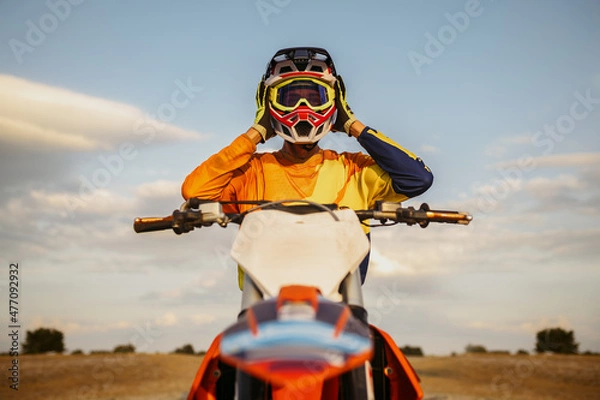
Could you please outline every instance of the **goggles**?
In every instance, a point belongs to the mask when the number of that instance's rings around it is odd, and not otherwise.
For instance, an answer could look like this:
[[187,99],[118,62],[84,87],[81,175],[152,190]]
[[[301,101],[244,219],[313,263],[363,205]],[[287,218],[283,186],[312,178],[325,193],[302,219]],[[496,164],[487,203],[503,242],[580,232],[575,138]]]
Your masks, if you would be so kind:
[[272,87],[270,91],[270,101],[272,105],[281,111],[288,112],[294,111],[301,105],[306,105],[312,110],[317,112],[325,110],[334,104],[335,96],[335,92],[332,87],[323,82],[313,78],[296,78],[289,80],[285,80]]

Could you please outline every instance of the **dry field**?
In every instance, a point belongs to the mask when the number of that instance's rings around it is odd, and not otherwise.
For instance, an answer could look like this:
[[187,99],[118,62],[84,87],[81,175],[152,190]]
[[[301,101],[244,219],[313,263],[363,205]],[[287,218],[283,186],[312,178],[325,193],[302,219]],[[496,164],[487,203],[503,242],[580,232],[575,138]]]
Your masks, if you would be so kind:
[[[0,358],[1,368],[4,372],[0,392],[0,399],[52,399],[61,400],[78,399],[103,400],[114,399],[132,400],[147,399],[183,399],[189,388],[201,359],[197,356],[175,355],[149,355],[145,354],[127,355],[108,354],[89,356],[20,356],[19,361],[19,391],[10,390],[8,379],[11,358],[4,356]],[[427,400],[540,400],[545,399],[600,400],[600,357],[590,356],[539,356],[471,355],[473,356],[411,358],[411,362],[420,375]]]
[[419,375],[426,399],[431,400],[494,400],[498,399],[511,400],[600,400],[600,356],[521,356],[499,355],[468,355],[453,357],[426,357],[409,359]]

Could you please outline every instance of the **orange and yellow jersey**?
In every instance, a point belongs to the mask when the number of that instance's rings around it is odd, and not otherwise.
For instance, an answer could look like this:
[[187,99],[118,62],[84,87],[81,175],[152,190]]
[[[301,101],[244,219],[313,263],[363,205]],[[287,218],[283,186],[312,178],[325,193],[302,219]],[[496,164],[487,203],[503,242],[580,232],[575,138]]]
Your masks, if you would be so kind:
[[[182,194],[185,199],[196,197],[208,200],[233,201],[238,200],[264,200],[305,199],[325,204],[334,203],[341,207],[356,209],[366,209],[373,208],[377,200],[400,202],[423,193],[431,186],[433,175],[420,159],[377,131],[367,127],[358,138],[359,143],[366,149],[369,155],[361,153],[340,153],[330,150],[321,150],[307,160],[299,162],[280,150],[272,153],[255,153],[256,145],[245,135],[241,135],[228,146],[208,159],[187,176],[182,186]],[[236,205],[227,208],[227,212],[241,212],[253,207],[250,205]]]
[[[216,201],[264,200],[269,201],[296,199],[304,199],[324,204],[335,204],[353,209],[373,209],[377,200],[399,202],[423,193],[431,186],[433,179],[431,172],[420,159],[377,131],[367,127],[358,137],[358,141],[369,154],[345,152],[341,154],[331,150],[321,150],[310,158],[302,161],[295,160],[281,150],[271,153],[255,153],[256,145],[244,134],[239,136],[228,146],[209,158],[188,175],[182,186],[182,195],[186,200],[193,197]],[[231,213],[247,211],[254,205],[224,205],[224,211]],[[367,256],[360,267],[361,281],[365,280],[369,261]],[[241,289],[243,284],[243,273],[240,269],[238,277]],[[369,233],[369,228],[363,224],[364,233]]]

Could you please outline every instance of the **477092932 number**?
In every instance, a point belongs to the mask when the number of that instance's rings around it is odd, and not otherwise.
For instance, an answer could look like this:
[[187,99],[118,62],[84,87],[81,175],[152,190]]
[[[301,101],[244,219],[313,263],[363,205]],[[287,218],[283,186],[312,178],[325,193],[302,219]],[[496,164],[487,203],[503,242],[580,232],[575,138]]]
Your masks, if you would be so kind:
[[11,325],[17,325],[19,321],[19,305],[18,301],[19,297],[19,267],[18,263],[16,264],[10,264],[9,273],[9,309],[10,321]]

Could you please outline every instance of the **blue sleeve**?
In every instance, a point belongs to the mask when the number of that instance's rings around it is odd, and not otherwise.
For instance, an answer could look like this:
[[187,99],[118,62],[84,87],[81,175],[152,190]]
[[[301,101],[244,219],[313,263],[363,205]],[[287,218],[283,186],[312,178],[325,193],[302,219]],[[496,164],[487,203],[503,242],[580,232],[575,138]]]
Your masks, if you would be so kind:
[[424,164],[422,160],[412,153],[406,150],[379,132],[367,126],[358,137],[358,141],[380,167],[389,174],[392,181],[392,186],[395,192],[406,196],[410,198],[420,195],[430,188],[433,182],[433,175],[428,167]]

